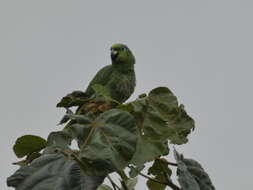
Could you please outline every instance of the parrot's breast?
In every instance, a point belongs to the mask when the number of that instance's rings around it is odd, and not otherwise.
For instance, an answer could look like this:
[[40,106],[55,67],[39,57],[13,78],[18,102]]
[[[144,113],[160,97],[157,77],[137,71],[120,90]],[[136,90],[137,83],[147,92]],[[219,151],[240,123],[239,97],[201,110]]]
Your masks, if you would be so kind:
[[116,71],[112,73],[111,79],[107,85],[106,85],[110,91],[112,98],[122,103],[128,99],[134,91],[136,83],[135,75],[134,71],[130,71],[126,73],[121,73],[117,71]]

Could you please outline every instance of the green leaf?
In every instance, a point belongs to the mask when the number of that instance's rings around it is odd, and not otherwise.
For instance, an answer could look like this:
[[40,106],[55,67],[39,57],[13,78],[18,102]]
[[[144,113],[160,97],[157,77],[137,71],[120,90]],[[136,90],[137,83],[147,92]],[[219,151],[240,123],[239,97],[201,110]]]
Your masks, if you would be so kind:
[[40,190],[47,190],[51,189],[56,190],[95,190],[99,185],[103,183],[105,176],[88,176],[83,173],[80,168],[76,161],[67,159],[64,155],[59,153],[55,154],[44,154],[40,157],[36,159],[28,166],[24,166],[19,169],[11,176],[7,178],[7,185],[13,187],[18,190],[29,190],[33,189]]
[[99,190],[113,190],[110,186],[103,184],[101,185],[96,189]]
[[[149,179],[146,183],[149,189],[150,190],[164,190],[166,187],[166,185],[159,183]],[[166,182],[163,176],[157,176],[159,177],[155,177],[154,179],[159,181],[162,182]]]
[[48,137],[47,142],[47,147],[50,148],[55,148],[68,149],[70,144],[71,144],[72,138],[72,136],[68,133],[64,131],[57,131],[55,132],[51,132]]
[[[148,175],[152,175],[156,177],[154,179],[158,180],[158,181],[166,183],[167,181],[170,177],[172,173],[171,169],[168,166],[165,159],[156,159],[153,163],[153,164],[148,170]],[[147,182],[147,186],[148,186],[150,190],[156,190],[156,189],[160,190],[164,190],[166,186],[166,185],[152,181],[153,180],[148,180]]]
[[131,161],[131,163],[135,164],[136,165],[141,165],[145,163],[146,162],[154,160],[154,158],[155,158],[162,155],[167,155],[169,152],[169,150],[167,142],[162,143],[162,142],[152,140],[148,139],[145,135],[139,135],[138,138],[139,136],[137,143],[136,151]]
[[92,168],[96,168],[96,172],[100,174],[106,174],[117,170],[121,170],[127,166],[133,155],[135,151],[137,139],[137,129],[134,118],[132,115],[127,112],[120,110],[116,109],[112,109],[103,113],[96,118],[90,125],[91,129],[88,137],[84,140],[83,144],[80,149],[81,153],[80,154],[82,161],[90,163]]
[[167,164],[165,159],[159,158],[161,159],[156,159],[153,163],[153,165],[148,169],[148,173],[149,175],[151,174],[155,176],[162,175],[166,174],[167,176],[171,176],[172,172],[170,168],[168,166],[168,164]]
[[174,155],[178,165],[177,171],[178,179],[179,183],[183,190],[215,190],[215,188],[212,183],[209,176],[208,175],[200,164],[196,161],[192,159],[186,159],[175,150],[174,151]]
[[62,98],[60,102],[55,106],[57,107],[61,107],[68,108],[74,106],[80,106],[82,105],[89,100],[89,96],[88,98],[87,96],[84,92],[80,91],[73,91],[72,93],[68,94]]
[[25,135],[21,137],[19,137],[16,141],[14,147],[13,145],[13,150],[17,157],[20,158],[21,158],[25,156],[31,154],[35,152],[39,152],[40,151],[46,147],[46,140],[41,137],[32,135]]
[[164,87],[159,87],[157,88],[152,90],[149,94],[150,111],[152,116],[156,118],[158,121],[158,115],[161,120],[165,121],[167,125],[167,129],[163,129],[151,127],[145,131],[148,133],[152,132],[156,132],[159,135],[170,140],[172,144],[183,144],[187,142],[188,141],[187,137],[190,132],[194,129],[194,120],[189,116],[187,114],[182,105],[178,105],[177,99],[174,95],[168,88]]
[[91,122],[90,118],[84,115],[74,114],[65,114],[65,115],[64,117],[69,120],[75,121],[75,123],[82,124],[86,124],[91,123]]
[[168,88],[164,87],[159,87],[154,89],[150,92],[148,96],[141,96],[136,100],[125,105],[118,106],[118,108],[129,112],[135,116],[136,122],[139,129],[137,148],[136,152],[131,163],[136,165],[140,165],[148,161],[154,160],[154,158],[162,155],[166,155],[169,153],[168,144],[167,145],[168,140],[173,144],[183,144],[188,141],[187,137],[190,132],[194,129],[194,122],[192,118],[188,116],[183,107],[184,106],[178,105],[177,99],[174,95]]

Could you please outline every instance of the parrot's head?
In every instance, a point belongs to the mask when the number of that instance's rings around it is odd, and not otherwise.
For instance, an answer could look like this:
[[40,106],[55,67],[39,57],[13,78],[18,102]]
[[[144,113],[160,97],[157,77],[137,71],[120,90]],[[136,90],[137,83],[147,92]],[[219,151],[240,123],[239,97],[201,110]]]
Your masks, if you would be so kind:
[[119,66],[124,64],[125,65],[131,65],[135,64],[135,58],[131,51],[126,45],[122,44],[115,44],[111,46],[111,54],[112,64],[116,65],[120,65]]

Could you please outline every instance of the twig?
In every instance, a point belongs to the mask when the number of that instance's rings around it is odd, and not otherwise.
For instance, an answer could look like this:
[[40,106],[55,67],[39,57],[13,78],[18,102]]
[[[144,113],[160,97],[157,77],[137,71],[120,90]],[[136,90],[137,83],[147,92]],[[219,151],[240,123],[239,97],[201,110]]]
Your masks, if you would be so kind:
[[160,158],[157,158],[155,159],[165,163],[169,165],[176,166],[177,167],[178,166],[177,163],[170,162],[164,159]]
[[117,174],[121,177],[123,181],[127,180],[128,178],[124,171],[125,170],[119,170],[118,172],[117,170]]
[[114,190],[118,190],[116,189],[120,190],[120,187],[113,181],[109,175],[107,177],[112,185],[114,189]]
[[118,173],[117,174],[121,177],[122,181],[121,179],[121,184],[124,190],[129,190],[126,184],[126,181],[129,179],[125,173],[124,170],[120,170],[116,172]]
[[167,182],[169,187],[170,187],[174,190],[175,189],[176,190],[180,190],[180,188],[173,183],[170,178],[166,172],[163,172],[165,178]]
[[180,188],[169,180],[170,179],[165,178],[167,179],[167,182],[163,182],[150,177],[142,173],[135,168],[130,166],[129,168],[131,168],[137,171],[140,176],[141,174],[141,176],[146,178],[157,183],[158,183],[169,186],[170,187],[174,190],[183,190]]
[[129,190],[129,189],[126,184],[125,181],[124,182],[122,179],[121,184],[124,190]]

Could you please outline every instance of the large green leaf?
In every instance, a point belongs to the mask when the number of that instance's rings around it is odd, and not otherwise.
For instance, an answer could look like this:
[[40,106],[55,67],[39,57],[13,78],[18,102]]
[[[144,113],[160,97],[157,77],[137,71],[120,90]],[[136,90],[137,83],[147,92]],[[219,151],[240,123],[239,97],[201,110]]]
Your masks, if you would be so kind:
[[136,165],[143,165],[145,162],[154,160],[154,158],[163,155],[167,155],[169,152],[169,150],[167,142],[161,143],[163,142],[152,140],[153,139],[149,139],[144,135],[140,135],[139,133],[137,144],[136,151],[131,161],[131,163],[135,164]]
[[129,112],[135,116],[136,121],[139,131],[137,149],[132,161],[135,165],[140,165],[148,161],[150,161],[159,156],[169,154],[167,141],[169,140],[171,144],[182,144],[187,142],[187,137],[188,135],[194,127],[194,122],[192,118],[188,116],[184,109],[182,105],[178,105],[177,99],[174,95],[168,88],[164,87],[159,87],[154,89],[150,92],[148,96],[141,96],[136,100],[125,105],[120,105],[118,108]]
[[20,158],[21,158],[27,155],[31,154],[35,152],[38,152],[45,148],[47,143],[46,140],[41,137],[33,135],[25,135],[21,137],[19,137],[16,141],[14,147],[13,145],[13,150],[17,157]]
[[200,164],[196,161],[192,159],[186,159],[175,150],[174,151],[174,155],[178,165],[177,172],[179,184],[180,184],[183,190],[215,190],[215,188],[212,183],[209,176],[208,175]]
[[105,174],[125,168],[129,163],[132,157],[135,152],[137,140],[137,129],[135,121],[133,116],[127,112],[117,109],[112,109],[101,114],[93,121],[89,124],[75,124],[71,126],[68,130],[69,133],[78,140],[79,148],[80,146],[80,158],[84,163],[88,163],[93,172],[98,175]]
[[[190,132],[194,129],[194,120],[189,116],[187,114],[182,105],[178,105],[177,99],[174,95],[168,88],[164,87],[160,87],[152,90],[149,94],[149,114],[150,112],[149,118],[151,124],[144,128],[148,136],[152,136],[154,132],[155,133],[162,138],[168,138],[172,144],[183,144],[187,142],[187,137]],[[162,121],[166,122],[166,127],[162,126]]]
[[83,173],[80,168],[78,164],[74,160],[70,160],[62,154],[58,153],[56,154],[45,154],[40,157],[36,159],[28,166],[24,166],[19,169],[11,176],[7,180],[7,185],[13,187],[17,190],[96,190],[99,185],[104,181],[105,176],[88,176]]

